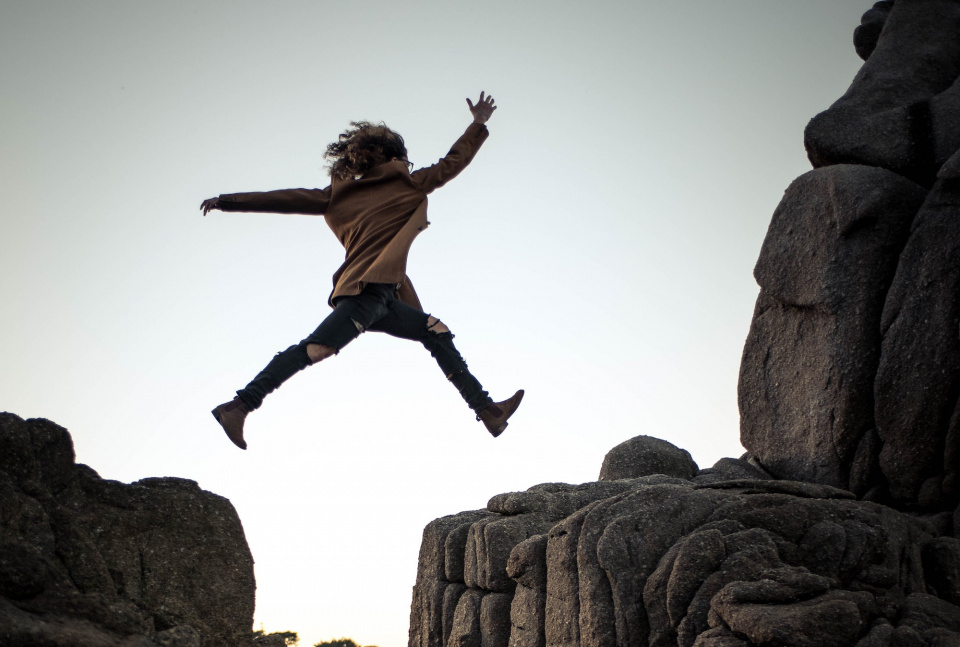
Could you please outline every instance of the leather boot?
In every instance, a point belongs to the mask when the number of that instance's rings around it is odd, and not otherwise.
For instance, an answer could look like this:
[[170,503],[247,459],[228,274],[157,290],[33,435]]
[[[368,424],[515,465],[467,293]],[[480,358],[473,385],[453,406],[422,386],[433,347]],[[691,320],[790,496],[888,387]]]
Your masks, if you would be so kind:
[[520,389],[512,397],[504,401],[490,405],[478,413],[477,419],[483,422],[487,429],[493,437],[497,437],[504,431],[507,426],[507,420],[515,411],[518,407],[524,395],[524,390]]
[[238,397],[236,397],[229,402],[219,405],[211,412],[215,418],[222,427],[231,441],[237,446],[242,449],[246,449],[247,445],[243,437],[243,428],[245,419],[250,410],[248,406]]

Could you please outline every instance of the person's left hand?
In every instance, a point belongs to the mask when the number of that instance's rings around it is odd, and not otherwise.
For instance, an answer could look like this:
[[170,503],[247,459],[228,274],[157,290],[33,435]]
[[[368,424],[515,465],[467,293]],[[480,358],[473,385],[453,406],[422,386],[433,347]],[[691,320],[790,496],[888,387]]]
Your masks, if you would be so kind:
[[480,96],[475,106],[469,98],[466,99],[470,110],[474,117],[474,122],[483,124],[488,121],[496,107],[492,96],[486,96],[482,90]]
[[206,199],[201,203],[200,208],[203,212],[203,216],[206,216],[209,211],[214,209],[218,210],[220,209],[219,202],[219,196],[214,198]]

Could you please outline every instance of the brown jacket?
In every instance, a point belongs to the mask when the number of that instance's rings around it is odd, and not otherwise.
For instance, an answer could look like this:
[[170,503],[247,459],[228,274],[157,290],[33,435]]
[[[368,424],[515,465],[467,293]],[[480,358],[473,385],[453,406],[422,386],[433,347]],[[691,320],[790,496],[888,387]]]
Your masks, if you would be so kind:
[[336,297],[359,294],[367,283],[392,283],[398,285],[399,299],[422,310],[419,300],[405,271],[408,253],[415,237],[427,227],[427,195],[454,177],[468,165],[488,135],[487,127],[473,122],[439,163],[410,173],[404,161],[393,161],[374,167],[358,179],[336,180],[324,189],[293,189],[262,192],[227,194],[219,196],[219,208],[224,211],[287,213],[321,215],[346,250],[345,261],[333,276],[334,289],[329,298],[330,305]]

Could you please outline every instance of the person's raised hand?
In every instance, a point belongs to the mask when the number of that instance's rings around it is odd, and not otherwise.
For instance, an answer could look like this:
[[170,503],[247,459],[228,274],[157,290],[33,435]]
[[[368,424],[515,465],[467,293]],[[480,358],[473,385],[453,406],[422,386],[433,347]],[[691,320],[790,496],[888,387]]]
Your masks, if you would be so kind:
[[485,92],[481,91],[480,96],[476,105],[468,98],[466,100],[470,110],[474,117],[474,123],[484,123],[488,121],[496,107],[492,96],[485,96]]
[[214,198],[206,199],[201,203],[200,208],[203,212],[203,216],[206,216],[209,211],[215,209],[219,210],[219,196]]

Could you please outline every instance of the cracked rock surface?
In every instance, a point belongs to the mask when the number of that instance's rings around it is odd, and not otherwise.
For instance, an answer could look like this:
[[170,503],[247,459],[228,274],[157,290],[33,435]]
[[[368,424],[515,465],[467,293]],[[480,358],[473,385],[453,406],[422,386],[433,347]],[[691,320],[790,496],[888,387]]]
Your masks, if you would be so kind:
[[129,485],[100,478],[92,468],[75,463],[72,440],[65,429],[45,419],[24,420],[10,413],[0,413],[0,645],[22,647],[229,647],[250,644],[255,588],[252,559],[238,515],[228,500],[199,488],[195,482],[176,478],[148,478]]

